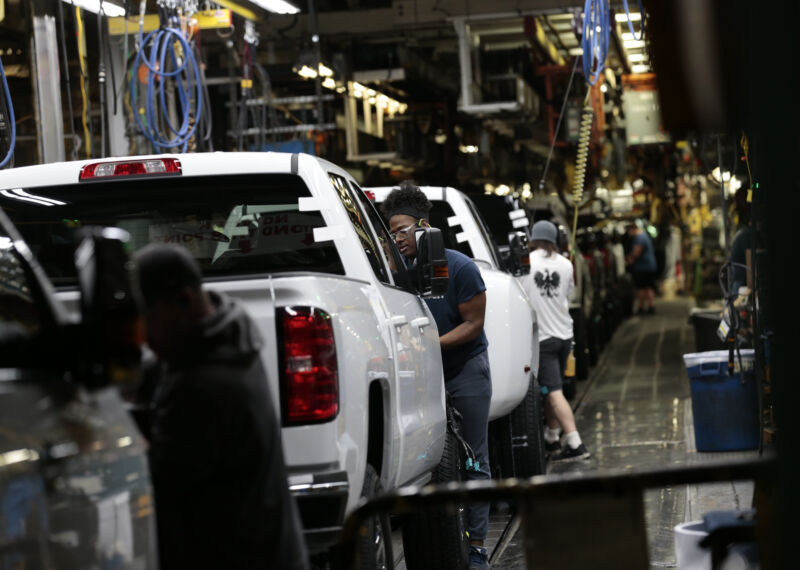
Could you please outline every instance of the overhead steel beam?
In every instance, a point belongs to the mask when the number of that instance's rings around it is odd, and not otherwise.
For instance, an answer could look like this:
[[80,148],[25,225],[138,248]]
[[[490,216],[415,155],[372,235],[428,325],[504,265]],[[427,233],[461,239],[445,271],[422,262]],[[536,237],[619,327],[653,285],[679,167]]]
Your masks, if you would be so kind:
[[32,8],[32,16],[31,59],[33,68],[32,81],[34,94],[39,156],[41,163],[61,162],[65,160],[63,116],[61,96],[59,56],[56,27],[55,4],[44,0],[33,0],[31,4]]

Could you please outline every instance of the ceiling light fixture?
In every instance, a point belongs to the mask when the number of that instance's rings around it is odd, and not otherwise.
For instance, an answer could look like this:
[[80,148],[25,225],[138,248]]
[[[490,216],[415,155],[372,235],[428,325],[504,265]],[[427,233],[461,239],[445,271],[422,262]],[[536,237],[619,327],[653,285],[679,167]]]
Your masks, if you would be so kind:
[[642,54],[629,54],[627,59],[631,62],[642,62],[646,60],[647,59],[646,55]]
[[636,40],[630,39],[632,40],[626,40],[622,43],[626,49],[641,48],[645,47],[645,40]]
[[268,11],[279,14],[296,14],[300,12],[300,9],[292,4],[283,0],[249,0],[254,4]]
[[580,46],[576,48],[572,48],[568,50],[568,54],[571,56],[580,56],[583,54],[583,50]]
[[[351,93],[353,97],[360,99],[364,99],[370,104],[374,105],[378,108],[383,109],[391,117],[398,113],[402,114],[406,112],[408,108],[407,104],[398,101],[386,95],[366,86],[354,81],[349,83]],[[336,87],[337,92],[343,92],[338,85]]]
[[[98,14],[100,10],[100,4],[99,0],[75,0],[73,1],[67,2],[76,6],[93,13]],[[104,0],[102,6],[104,14],[109,17],[115,17],[124,16],[125,12],[124,8],[116,4]]]
[[[624,23],[628,21],[628,15],[625,13],[615,13],[615,21],[617,22]],[[630,21],[641,21],[642,17],[641,13],[637,12],[630,12]]]
[[650,66],[645,64],[637,64],[639,65],[634,65],[631,67],[632,73],[636,74],[639,73],[646,73],[650,71]]

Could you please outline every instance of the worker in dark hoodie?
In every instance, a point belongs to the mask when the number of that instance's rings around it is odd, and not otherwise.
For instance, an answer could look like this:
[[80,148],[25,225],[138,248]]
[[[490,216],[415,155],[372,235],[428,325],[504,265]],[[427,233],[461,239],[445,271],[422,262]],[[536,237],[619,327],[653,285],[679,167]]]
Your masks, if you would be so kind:
[[296,506],[288,490],[279,426],[259,353],[263,343],[255,324],[236,301],[222,294],[201,289],[201,270],[189,252],[178,245],[153,244],[142,249],[136,256],[140,284],[146,308],[147,343],[162,363],[163,375],[156,390],[149,456],[155,494],[160,561],[163,569],[273,568],[307,570],[308,560]]

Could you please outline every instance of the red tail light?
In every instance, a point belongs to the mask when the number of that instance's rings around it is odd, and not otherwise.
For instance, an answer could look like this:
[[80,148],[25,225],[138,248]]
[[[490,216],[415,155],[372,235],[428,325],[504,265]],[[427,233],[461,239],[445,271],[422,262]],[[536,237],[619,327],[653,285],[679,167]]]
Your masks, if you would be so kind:
[[332,322],[329,315],[324,311],[310,307],[286,307],[278,310],[278,319],[282,328],[282,381],[281,385],[283,425],[296,425],[325,422],[335,418],[339,409],[338,369]]
[[79,181],[135,176],[181,174],[181,165],[179,160],[174,158],[158,158],[113,162],[101,162],[88,164],[82,167],[79,177]]

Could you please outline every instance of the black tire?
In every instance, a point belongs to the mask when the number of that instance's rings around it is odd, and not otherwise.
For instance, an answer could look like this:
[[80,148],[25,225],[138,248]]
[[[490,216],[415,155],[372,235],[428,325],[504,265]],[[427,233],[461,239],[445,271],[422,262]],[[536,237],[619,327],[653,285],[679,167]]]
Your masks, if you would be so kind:
[[[358,568],[365,570],[386,570],[394,568],[394,559],[392,543],[392,534],[389,513],[383,513],[370,519],[366,525],[366,530],[359,539],[359,561]],[[383,490],[380,483],[380,479],[372,465],[367,465],[361,497],[370,498],[375,496]]]
[[520,478],[526,478],[545,473],[546,465],[545,449],[543,437],[544,415],[542,396],[537,379],[532,376],[529,385],[528,391],[525,398],[511,414],[511,421],[512,437],[514,453],[515,475]]
[[565,377],[562,383],[562,390],[565,397],[569,402],[575,399],[576,393],[576,385],[574,377]]
[[516,472],[515,468],[513,446],[513,438],[511,429],[510,414],[489,422],[490,462],[492,470],[492,478],[498,479],[514,477]]
[[[467,524],[465,506],[460,504],[428,509],[421,512],[403,516],[401,520],[403,542],[406,566],[410,570],[463,570],[468,566],[469,544],[467,537]],[[463,452],[455,437],[448,428],[442,458],[432,477],[432,483],[441,483],[462,480],[461,467],[463,463]]]
[[575,380],[586,380],[589,376],[589,365],[587,347],[586,319],[581,308],[571,312],[574,324],[573,328],[575,344],[574,351],[576,369]]

